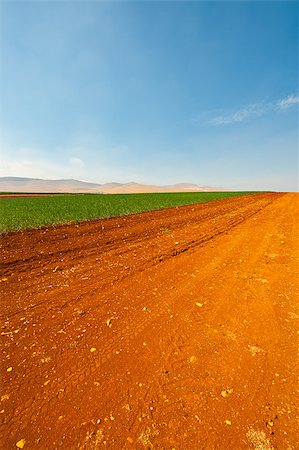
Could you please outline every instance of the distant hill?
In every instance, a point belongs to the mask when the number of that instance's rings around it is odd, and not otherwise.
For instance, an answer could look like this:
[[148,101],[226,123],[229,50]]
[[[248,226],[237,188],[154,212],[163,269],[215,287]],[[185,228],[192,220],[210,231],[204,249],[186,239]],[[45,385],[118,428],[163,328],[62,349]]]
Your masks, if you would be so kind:
[[0,192],[44,193],[103,193],[107,194],[114,193],[136,193],[159,192],[197,192],[218,191],[221,189],[209,187],[201,187],[195,184],[185,183],[161,186],[140,184],[132,182],[123,184],[121,183],[110,183],[102,184],[90,183],[71,179],[49,180],[34,178],[8,177],[0,177]]

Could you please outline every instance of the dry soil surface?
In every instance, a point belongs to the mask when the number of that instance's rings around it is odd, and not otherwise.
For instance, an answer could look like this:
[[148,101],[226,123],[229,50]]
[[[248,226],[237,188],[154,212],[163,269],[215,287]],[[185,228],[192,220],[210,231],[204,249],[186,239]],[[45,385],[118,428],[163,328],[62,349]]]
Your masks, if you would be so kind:
[[52,449],[172,449],[181,450],[220,449],[297,450],[296,422],[298,313],[296,306],[298,271],[298,235],[296,229],[298,218],[298,194],[265,193],[117,218],[7,234],[2,237],[1,289],[2,343],[1,382],[1,449]]

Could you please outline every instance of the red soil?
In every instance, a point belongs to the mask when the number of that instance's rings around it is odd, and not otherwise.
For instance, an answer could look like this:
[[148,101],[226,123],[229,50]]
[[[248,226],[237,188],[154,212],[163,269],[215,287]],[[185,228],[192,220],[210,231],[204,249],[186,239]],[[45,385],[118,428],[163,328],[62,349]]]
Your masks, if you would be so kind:
[[1,425],[2,449],[14,449],[17,442],[26,449],[174,449],[178,450],[219,449],[293,449],[297,449],[296,414],[298,312],[296,308],[296,283],[298,279],[298,235],[296,231],[298,216],[298,194],[269,193],[229,199],[112,219],[6,234],[2,239],[1,287],[2,299]]

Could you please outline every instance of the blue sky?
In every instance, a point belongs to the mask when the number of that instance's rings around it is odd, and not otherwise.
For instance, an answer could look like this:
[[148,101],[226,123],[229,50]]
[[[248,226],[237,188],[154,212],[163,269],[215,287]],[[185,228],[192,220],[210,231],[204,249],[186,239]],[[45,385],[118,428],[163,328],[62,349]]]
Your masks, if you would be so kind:
[[7,1],[1,3],[1,118],[1,176],[22,176],[48,178],[72,178],[102,183],[113,181],[164,184],[187,182],[233,189],[298,190],[298,3],[285,1],[187,2],[111,2],[63,1],[47,2]]

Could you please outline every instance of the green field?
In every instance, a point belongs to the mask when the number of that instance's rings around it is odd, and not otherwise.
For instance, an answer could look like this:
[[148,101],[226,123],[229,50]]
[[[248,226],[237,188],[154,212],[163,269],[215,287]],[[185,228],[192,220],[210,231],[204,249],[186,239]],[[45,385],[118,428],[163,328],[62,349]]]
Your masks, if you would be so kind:
[[250,192],[227,192],[192,193],[161,193],[139,194],[117,194],[113,195],[93,194],[69,195],[58,195],[38,197],[8,198],[0,198],[0,232],[16,230],[20,230],[28,228],[36,228],[45,225],[73,222],[124,215],[175,206],[191,204],[247,194]]

